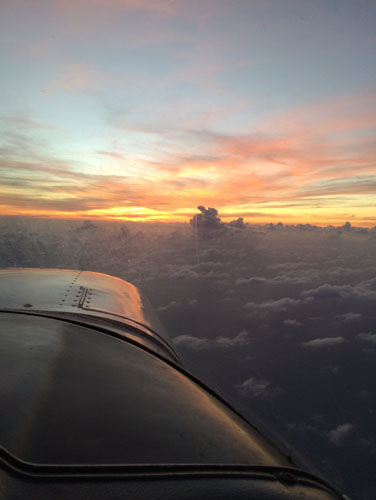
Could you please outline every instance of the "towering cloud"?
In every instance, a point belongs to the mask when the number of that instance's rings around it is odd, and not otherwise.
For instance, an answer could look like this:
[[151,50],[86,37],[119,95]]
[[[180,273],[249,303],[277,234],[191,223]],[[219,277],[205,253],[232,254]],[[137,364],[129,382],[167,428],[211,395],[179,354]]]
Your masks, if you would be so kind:
[[221,220],[218,216],[218,211],[214,208],[209,207],[208,209],[201,205],[197,207],[201,213],[194,215],[190,222],[190,223],[194,228],[198,235],[205,237],[211,237],[215,231],[217,231],[222,228]]

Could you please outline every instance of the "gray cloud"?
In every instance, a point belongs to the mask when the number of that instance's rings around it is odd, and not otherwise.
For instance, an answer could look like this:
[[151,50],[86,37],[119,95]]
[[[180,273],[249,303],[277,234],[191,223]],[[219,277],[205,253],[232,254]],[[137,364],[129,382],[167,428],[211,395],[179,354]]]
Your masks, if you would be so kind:
[[271,264],[267,266],[268,269],[277,270],[282,270],[303,269],[307,270],[309,268],[316,268],[317,264],[315,263],[303,261],[300,261],[296,262],[285,262],[279,263],[279,262]]
[[358,288],[365,291],[371,292],[375,291],[376,293],[376,277],[362,282],[357,285]]
[[[340,193],[342,194],[358,192],[359,193],[374,193],[376,188],[376,181],[374,177],[364,175],[362,176],[351,177],[336,179],[329,179],[325,181],[321,180],[319,183],[315,181],[307,184],[298,190],[298,192],[309,196],[318,196],[326,194]],[[351,225],[349,230],[346,226],[346,231],[351,230]]]
[[319,300],[335,298],[359,300],[360,299],[372,299],[376,298],[376,294],[374,286],[374,280],[369,280],[365,282],[362,282],[355,286],[347,285],[331,285],[326,283],[314,289],[304,291],[301,295],[304,299],[312,299]]
[[345,322],[349,322],[358,320],[363,316],[359,313],[349,312],[338,316],[338,318],[344,321]]
[[284,271],[281,272],[271,280],[273,283],[288,284],[302,284],[309,283],[320,278],[320,272],[316,269],[294,269],[296,270]]
[[246,345],[250,343],[250,335],[248,331],[244,330],[241,331],[241,332],[234,337],[228,337],[220,336],[222,337],[217,337],[214,342],[216,346],[226,348],[236,346],[241,346]]
[[269,313],[286,311],[289,307],[293,307],[301,304],[302,302],[301,300],[288,297],[275,300],[267,301],[260,303],[250,302],[245,304],[244,307],[252,311]]
[[233,347],[248,345],[251,341],[250,332],[243,330],[233,337],[219,336],[211,340],[204,338],[200,338],[190,335],[183,335],[175,337],[172,341],[177,347],[182,346],[190,349],[199,351],[200,350],[218,348],[223,348],[225,349]]
[[84,220],[82,224],[82,225],[77,228],[77,231],[88,230],[93,230],[97,228],[97,226],[90,220]]
[[351,424],[349,423],[345,423],[338,426],[332,430],[328,433],[329,440],[334,444],[338,446],[342,444],[344,440],[348,435],[354,428],[355,427]]
[[234,227],[239,229],[243,229],[247,226],[245,226],[243,217],[240,217],[235,220],[234,220],[229,223],[228,224],[229,227]]
[[314,339],[310,341],[304,342],[302,342],[302,345],[309,348],[317,348],[328,347],[337,345],[341,344],[345,342],[345,339],[342,337],[328,337],[326,338],[320,338]]
[[376,334],[374,334],[370,332],[362,332],[357,335],[360,339],[364,340],[373,344],[376,344]]
[[208,249],[201,250],[200,253],[200,258],[205,260],[206,259],[207,259],[212,261],[221,257],[221,252],[216,248],[206,248]]
[[251,396],[256,397],[265,396],[267,388],[270,386],[270,382],[265,379],[259,379],[251,377],[239,384],[234,386],[242,396]]
[[267,283],[267,279],[262,277],[251,277],[249,278],[238,278],[235,283],[237,285],[254,285],[263,284]]
[[222,228],[221,220],[218,216],[218,211],[214,208],[209,207],[208,209],[201,205],[197,207],[201,213],[194,215],[190,222],[190,223],[194,228],[200,236],[212,236],[213,232],[218,230]]
[[205,338],[199,338],[194,336],[188,335],[182,335],[176,337],[172,339],[173,344],[178,347],[180,346],[189,348],[195,350],[199,351],[208,348],[208,340]]
[[188,267],[181,267],[167,272],[167,276],[168,278],[177,279],[187,279],[185,278],[196,279],[200,277],[200,276],[197,272],[193,270]]
[[335,285],[331,285],[327,283],[323,284],[325,285],[320,285],[319,287],[302,292],[301,296],[305,299],[311,298],[320,300],[321,299],[333,298],[346,297],[350,296],[353,292],[353,288],[349,285],[339,286]]
[[247,278],[238,278],[234,283],[239,286],[250,285],[257,285],[266,284],[271,286],[278,284],[298,284],[296,285],[310,283],[320,278],[320,272],[316,269],[291,269],[289,270],[282,270],[279,274],[272,278],[267,278],[258,276],[254,276]]
[[297,327],[302,325],[302,323],[295,319],[287,319],[283,321],[284,325],[289,326]]

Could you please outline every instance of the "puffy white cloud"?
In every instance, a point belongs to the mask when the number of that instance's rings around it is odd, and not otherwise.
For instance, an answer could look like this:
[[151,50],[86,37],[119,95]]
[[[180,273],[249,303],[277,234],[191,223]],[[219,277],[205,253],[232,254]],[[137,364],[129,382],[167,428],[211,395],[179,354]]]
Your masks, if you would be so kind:
[[357,285],[358,288],[369,291],[376,291],[376,277],[362,282]]
[[345,423],[338,426],[329,432],[328,436],[330,441],[334,444],[338,446],[338,445],[343,444],[342,443],[349,433],[350,431],[354,429],[353,425],[349,423]]
[[353,287],[349,285],[337,286],[339,285],[331,285],[326,283],[314,289],[306,290],[301,294],[304,299],[309,299],[309,298],[321,300],[321,299],[334,298],[342,298],[349,297],[355,293],[356,293]]
[[338,336],[340,337],[335,337],[319,338],[311,340],[312,341],[303,342],[302,345],[309,348],[317,348],[328,347],[337,345],[341,344],[345,342],[345,338]]
[[248,331],[244,330],[241,331],[241,332],[234,337],[226,337],[222,336],[215,339],[214,344],[219,347],[227,348],[235,346],[241,346],[249,344],[251,339],[250,340],[250,335]]
[[196,279],[200,277],[198,273],[195,271],[186,266],[183,267],[175,269],[171,269],[167,271],[166,276],[171,279]]
[[186,347],[193,350],[200,350],[216,348],[228,348],[247,345],[251,342],[250,334],[247,330],[243,330],[233,337],[219,336],[211,340],[204,338],[200,338],[190,335],[182,335],[174,338],[172,341],[177,347],[181,346]]
[[354,286],[348,285],[331,285],[326,283],[314,289],[306,290],[300,295],[306,300],[314,299],[319,300],[335,298],[359,300],[364,299],[376,299],[376,279],[375,279],[362,282]]
[[358,333],[358,338],[364,340],[373,344],[376,344],[376,334],[374,334],[370,332],[363,332],[359,334]]
[[172,339],[173,344],[178,347],[180,346],[187,347],[191,349],[199,351],[205,349],[209,347],[208,339],[204,338],[200,338],[190,335],[181,335]]
[[251,377],[242,382],[241,384],[235,385],[235,387],[239,392],[242,395],[246,396],[251,395],[249,396],[257,397],[264,396],[268,387],[269,387],[270,383],[268,380],[263,379],[259,379]]
[[245,304],[244,307],[252,311],[258,311],[267,313],[270,312],[282,312],[287,310],[287,308],[302,304],[302,301],[298,299],[294,299],[289,297],[279,299],[275,300],[267,301],[260,303],[250,302]]
[[359,313],[349,312],[338,316],[338,318],[344,321],[345,322],[355,321],[360,319],[363,316]]
[[291,270],[286,270],[281,272],[271,280],[272,284],[276,283],[277,284],[297,284],[297,285],[301,284],[310,283],[320,278],[320,272],[316,269],[295,269]]
[[278,275],[272,278],[267,278],[258,276],[254,276],[247,278],[238,278],[235,283],[237,285],[256,285],[265,284],[272,285],[281,284],[279,285],[288,284],[301,284],[310,283],[320,278],[319,271],[316,269],[293,269],[291,270],[285,270],[281,271]]

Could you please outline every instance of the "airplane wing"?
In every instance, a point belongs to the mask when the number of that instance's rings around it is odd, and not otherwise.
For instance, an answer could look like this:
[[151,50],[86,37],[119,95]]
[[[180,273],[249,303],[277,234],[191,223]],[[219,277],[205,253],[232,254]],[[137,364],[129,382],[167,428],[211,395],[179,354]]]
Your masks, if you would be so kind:
[[4,499],[142,499],[147,498],[164,499],[305,499],[328,500],[342,497],[326,482],[307,471],[298,469],[279,449],[216,394],[185,370],[145,297],[131,284],[111,276],[84,271],[33,269],[5,269],[0,272],[0,496]]

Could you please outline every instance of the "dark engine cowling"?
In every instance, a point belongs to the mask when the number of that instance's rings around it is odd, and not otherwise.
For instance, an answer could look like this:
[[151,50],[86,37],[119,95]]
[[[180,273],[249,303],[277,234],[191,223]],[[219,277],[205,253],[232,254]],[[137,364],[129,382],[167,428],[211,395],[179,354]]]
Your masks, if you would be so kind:
[[328,484],[308,472],[300,470],[273,444],[219,397],[184,370],[179,359],[147,301],[134,286],[117,278],[85,271],[13,269],[0,271],[0,403],[1,407],[0,432],[0,497],[6,499],[131,499],[152,498],[175,499],[212,498],[325,499],[342,498]]

